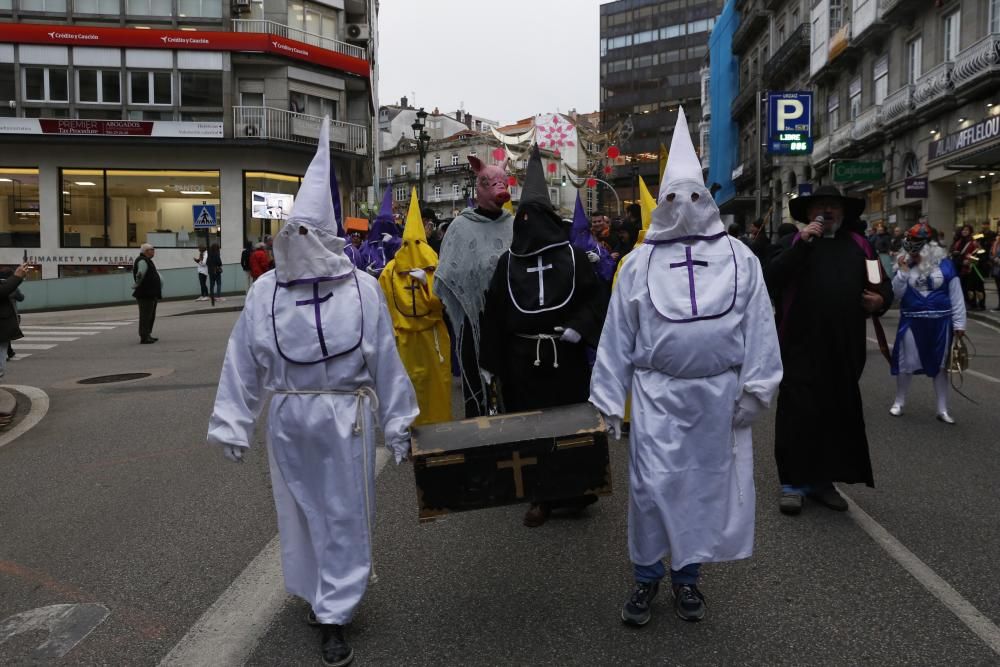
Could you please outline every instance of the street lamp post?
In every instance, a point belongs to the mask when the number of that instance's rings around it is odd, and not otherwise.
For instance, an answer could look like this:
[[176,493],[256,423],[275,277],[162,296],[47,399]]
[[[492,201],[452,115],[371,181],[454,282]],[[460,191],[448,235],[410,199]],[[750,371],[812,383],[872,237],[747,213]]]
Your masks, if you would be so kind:
[[591,177],[595,182],[603,184],[608,187],[612,194],[615,196],[618,216],[621,216],[621,201],[619,196],[614,187],[608,182],[604,180],[596,178]]
[[417,144],[418,153],[420,161],[419,178],[419,198],[421,202],[425,202],[424,195],[424,180],[426,156],[429,143],[430,137],[425,131],[426,118],[428,114],[422,107],[416,112],[417,119],[411,126],[414,133],[414,138]]

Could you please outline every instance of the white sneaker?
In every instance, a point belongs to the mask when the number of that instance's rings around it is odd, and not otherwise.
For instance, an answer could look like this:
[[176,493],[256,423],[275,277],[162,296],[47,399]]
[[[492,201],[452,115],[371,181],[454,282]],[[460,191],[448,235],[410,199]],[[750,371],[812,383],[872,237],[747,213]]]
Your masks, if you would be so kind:
[[209,298],[210,297],[202,296],[197,298],[194,300],[199,302],[203,301],[207,301]]
[[226,300],[225,298],[221,297],[216,297],[216,299],[214,299],[218,302],[222,302]]
[[957,422],[946,412],[937,414],[937,420],[949,425],[953,425]]
[[899,404],[893,404],[889,411],[890,415],[897,417],[901,416],[903,411],[903,406]]

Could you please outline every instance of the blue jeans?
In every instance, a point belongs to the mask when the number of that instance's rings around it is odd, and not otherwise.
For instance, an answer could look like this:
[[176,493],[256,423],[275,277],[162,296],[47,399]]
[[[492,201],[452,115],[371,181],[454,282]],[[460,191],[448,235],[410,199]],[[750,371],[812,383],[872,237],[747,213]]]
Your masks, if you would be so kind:
[[[637,582],[653,582],[662,580],[666,575],[666,568],[662,561],[646,566],[633,564],[634,577]],[[671,584],[676,585],[697,585],[700,574],[700,563],[691,563],[678,570],[670,570]]]

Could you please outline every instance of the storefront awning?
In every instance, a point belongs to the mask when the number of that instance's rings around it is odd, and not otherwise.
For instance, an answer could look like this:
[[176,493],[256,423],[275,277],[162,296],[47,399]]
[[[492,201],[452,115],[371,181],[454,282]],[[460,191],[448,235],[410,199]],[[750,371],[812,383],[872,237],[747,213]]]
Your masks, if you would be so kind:
[[992,145],[970,152],[965,155],[958,156],[944,163],[944,168],[957,171],[974,170],[979,171],[1000,169],[1000,143],[994,143]]

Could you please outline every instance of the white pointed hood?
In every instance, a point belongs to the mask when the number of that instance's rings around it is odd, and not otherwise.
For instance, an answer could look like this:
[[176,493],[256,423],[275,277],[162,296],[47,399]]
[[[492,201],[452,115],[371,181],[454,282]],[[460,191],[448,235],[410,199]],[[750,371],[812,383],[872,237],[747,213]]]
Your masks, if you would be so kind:
[[274,240],[273,246],[278,283],[342,276],[353,270],[354,265],[344,253],[345,242],[338,234],[331,192],[329,134],[329,117],[322,121],[319,135],[317,151],[305,174],[288,219]]
[[678,109],[678,116],[662,181],[659,189],[657,205],[653,212],[650,228],[646,236],[646,241],[667,241],[693,236],[702,237],[725,233],[719,210],[704,182],[701,165],[692,142],[685,114],[682,107]]

